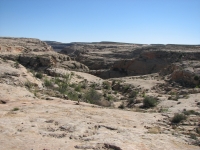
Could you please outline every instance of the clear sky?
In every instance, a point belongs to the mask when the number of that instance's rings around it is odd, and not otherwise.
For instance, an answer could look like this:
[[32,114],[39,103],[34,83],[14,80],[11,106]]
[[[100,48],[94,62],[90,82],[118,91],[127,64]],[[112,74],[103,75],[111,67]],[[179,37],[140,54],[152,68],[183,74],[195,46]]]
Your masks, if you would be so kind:
[[200,0],[0,0],[0,36],[19,37],[25,37],[38,38],[42,40],[50,40],[64,42],[91,42],[108,41],[153,44],[200,44]]

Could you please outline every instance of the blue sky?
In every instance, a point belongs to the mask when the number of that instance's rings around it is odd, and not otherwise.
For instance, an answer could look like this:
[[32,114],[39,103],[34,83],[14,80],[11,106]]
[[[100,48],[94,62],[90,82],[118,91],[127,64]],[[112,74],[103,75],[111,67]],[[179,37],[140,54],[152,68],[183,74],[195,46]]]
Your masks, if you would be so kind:
[[200,44],[200,0],[0,0],[0,36],[19,37],[27,37],[38,38],[42,40],[50,40],[64,42],[87,42],[110,41],[135,43],[158,44]]

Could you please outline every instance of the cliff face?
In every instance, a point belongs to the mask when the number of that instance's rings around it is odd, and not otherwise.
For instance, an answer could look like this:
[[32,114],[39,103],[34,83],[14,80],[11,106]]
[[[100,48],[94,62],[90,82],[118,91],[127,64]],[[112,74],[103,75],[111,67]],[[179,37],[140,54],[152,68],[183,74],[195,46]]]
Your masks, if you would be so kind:
[[88,71],[88,67],[78,62],[74,61],[72,61],[70,57],[66,55],[59,54],[54,51],[53,48],[46,43],[39,40],[40,39],[24,38],[0,38],[0,57],[4,59],[9,60],[17,61],[21,64],[27,67],[34,69],[38,69],[44,71],[50,67],[58,67],[67,69],[71,70]]
[[161,71],[161,70],[169,65],[170,65],[177,62],[182,62],[188,60],[199,60],[200,52],[178,52],[160,51],[144,51],[146,52],[142,52],[138,58],[135,58],[131,60],[124,60],[114,63],[113,67],[110,69],[114,70],[118,70],[124,72],[129,76],[136,75],[142,75],[154,73]]
[[0,40],[0,52],[20,53],[21,52],[42,52],[53,51],[52,47],[48,45],[44,42],[39,40],[40,39],[26,38],[10,38],[4,37],[6,38],[1,37]]

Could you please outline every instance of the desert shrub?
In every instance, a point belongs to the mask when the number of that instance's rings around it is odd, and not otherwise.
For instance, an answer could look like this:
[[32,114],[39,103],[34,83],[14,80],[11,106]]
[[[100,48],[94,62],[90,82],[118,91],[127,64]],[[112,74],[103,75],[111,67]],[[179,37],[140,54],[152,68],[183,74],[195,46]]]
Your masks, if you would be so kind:
[[129,97],[127,106],[129,106],[135,102],[135,99],[134,98],[130,98]]
[[130,86],[131,85],[127,85],[122,89],[124,89],[124,93],[125,93],[129,90]]
[[129,95],[129,98],[135,98],[136,97],[138,93],[136,91],[132,91]]
[[97,101],[101,100],[102,96],[102,95],[92,88],[85,93],[85,97],[86,101],[90,103],[95,104],[95,101]]
[[75,88],[77,86],[75,85],[77,84],[73,83],[69,85],[71,86],[69,87]]
[[16,107],[11,110],[13,111],[18,111],[20,109]]
[[161,113],[166,112],[168,112],[169,109],[167,108],[160,108],[159,112]]
[[190,134],[190,138],[196,140],[197,140],[197,138],[195,134]]
[[54,80],[54,83],[58,85],[62,82],[57,76]]
[[86,89],[87,87],[87,82],[86,84],[85,82],[81,84],[81,88]]
[[196,80],[199,80],[199,76],[196,76],[195,75],[194,80],[198,81]]
[[26,80],[25,85],[28,89],[30,89],[34,86],[33,83],[29,82],[31,81],[27,81]]
[[37,78],[42,79],[43,78],[43,74],[39,72],[40,73],[36,73],[35,76]]
[[112,84],[113,86],[116,82],[116,80],[112,80]]
[[123,109],[125,108],[124,103],[121,103],[118,108]]
[[94,83],[92,83],[91,86],[92,88],[96,88],[94,87],[98,86]]
[[200,127],[198,127],[194,130],[196,130],[196,133],[200,134]]
[[114,91],[115,96],[117,93],[117,91]]
[[79,84],[77,85],[76,85],[74,89],[76,90],[74,91],[80,92],[81,90],[81,85]]
[[177,93],[175,92],[170,92],[170,95],[177,95]]
[[107,100],[109,101],[113,100],[113,99],[112,95],[107,95]]
[[65,94],[67,91],[68,84],[65,82],[61,82],[59,85],[58,91],[63,94]]
[[19,67],[19,62],[17,60],[14,64],[14,67],[18,69]]
[[77,101],[78,99],[78,94],[76,92],[70,91],[68,92],[67,93],[67,97],[68,95],[69,99]]
[[143,103],[143,107],[145,108],[149,108],[153,107],[157,105],[157,101],[154,97],[148,96],[144,98]]
[[186,115],[200,115],[200,113],[197,112],[193,110],[187,110],[189,111],[184,111],[182,112]]
[[171,121],[172,123],[176,123],[177,124],[186,119],[186,116],[183,114],[175,114]]
[[142,95],[140,96],[145,97],[146,93],[145,95],[145,92],[142,92]]
[[44,80],[44,85],[47,87],[51,87],[53,85],[52,81],[46,78]]
[[63,74],[64,81],[68,83],[70,79],[70,75],[69,74],[65,74],[64,76]]
[[104,89],[111,89],[111,86],[109,82],[105,81],[104,80],[103,85]]

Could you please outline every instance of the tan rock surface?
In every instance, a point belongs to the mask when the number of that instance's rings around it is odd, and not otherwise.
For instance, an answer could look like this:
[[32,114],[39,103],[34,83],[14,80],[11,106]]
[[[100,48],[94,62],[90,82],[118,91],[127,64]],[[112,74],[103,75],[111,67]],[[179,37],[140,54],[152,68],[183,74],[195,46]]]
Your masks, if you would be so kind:
[[[153,134],[147,133],[147,129],[143,126],[152,126],[156,125],[158,119],[164,118],[160,114],[152,113],[154,114],[132,112],[128,111],[99,108],[92,107],[87,104],[81,103],[81,105],[77,105],[73,102],[65,100],[46,101],[42,100],[20,100],[14,102],[1,105],[0,118],[0,130],[1,134],[0,139],[2,150],[13,149],[37,149],[96,149],[104,149],[100,146],[111,145],[114,147],[120,147],[112,149],[135,150],[133,149],[142,150],[158,150],[162,149],[166,150],[170,149],[183,150],[196,150],[200,148],[188,144],[184,141],[184,137],[178,138],[170,134]],[[16,107],[20,108],[17,112],[11,110]]]

